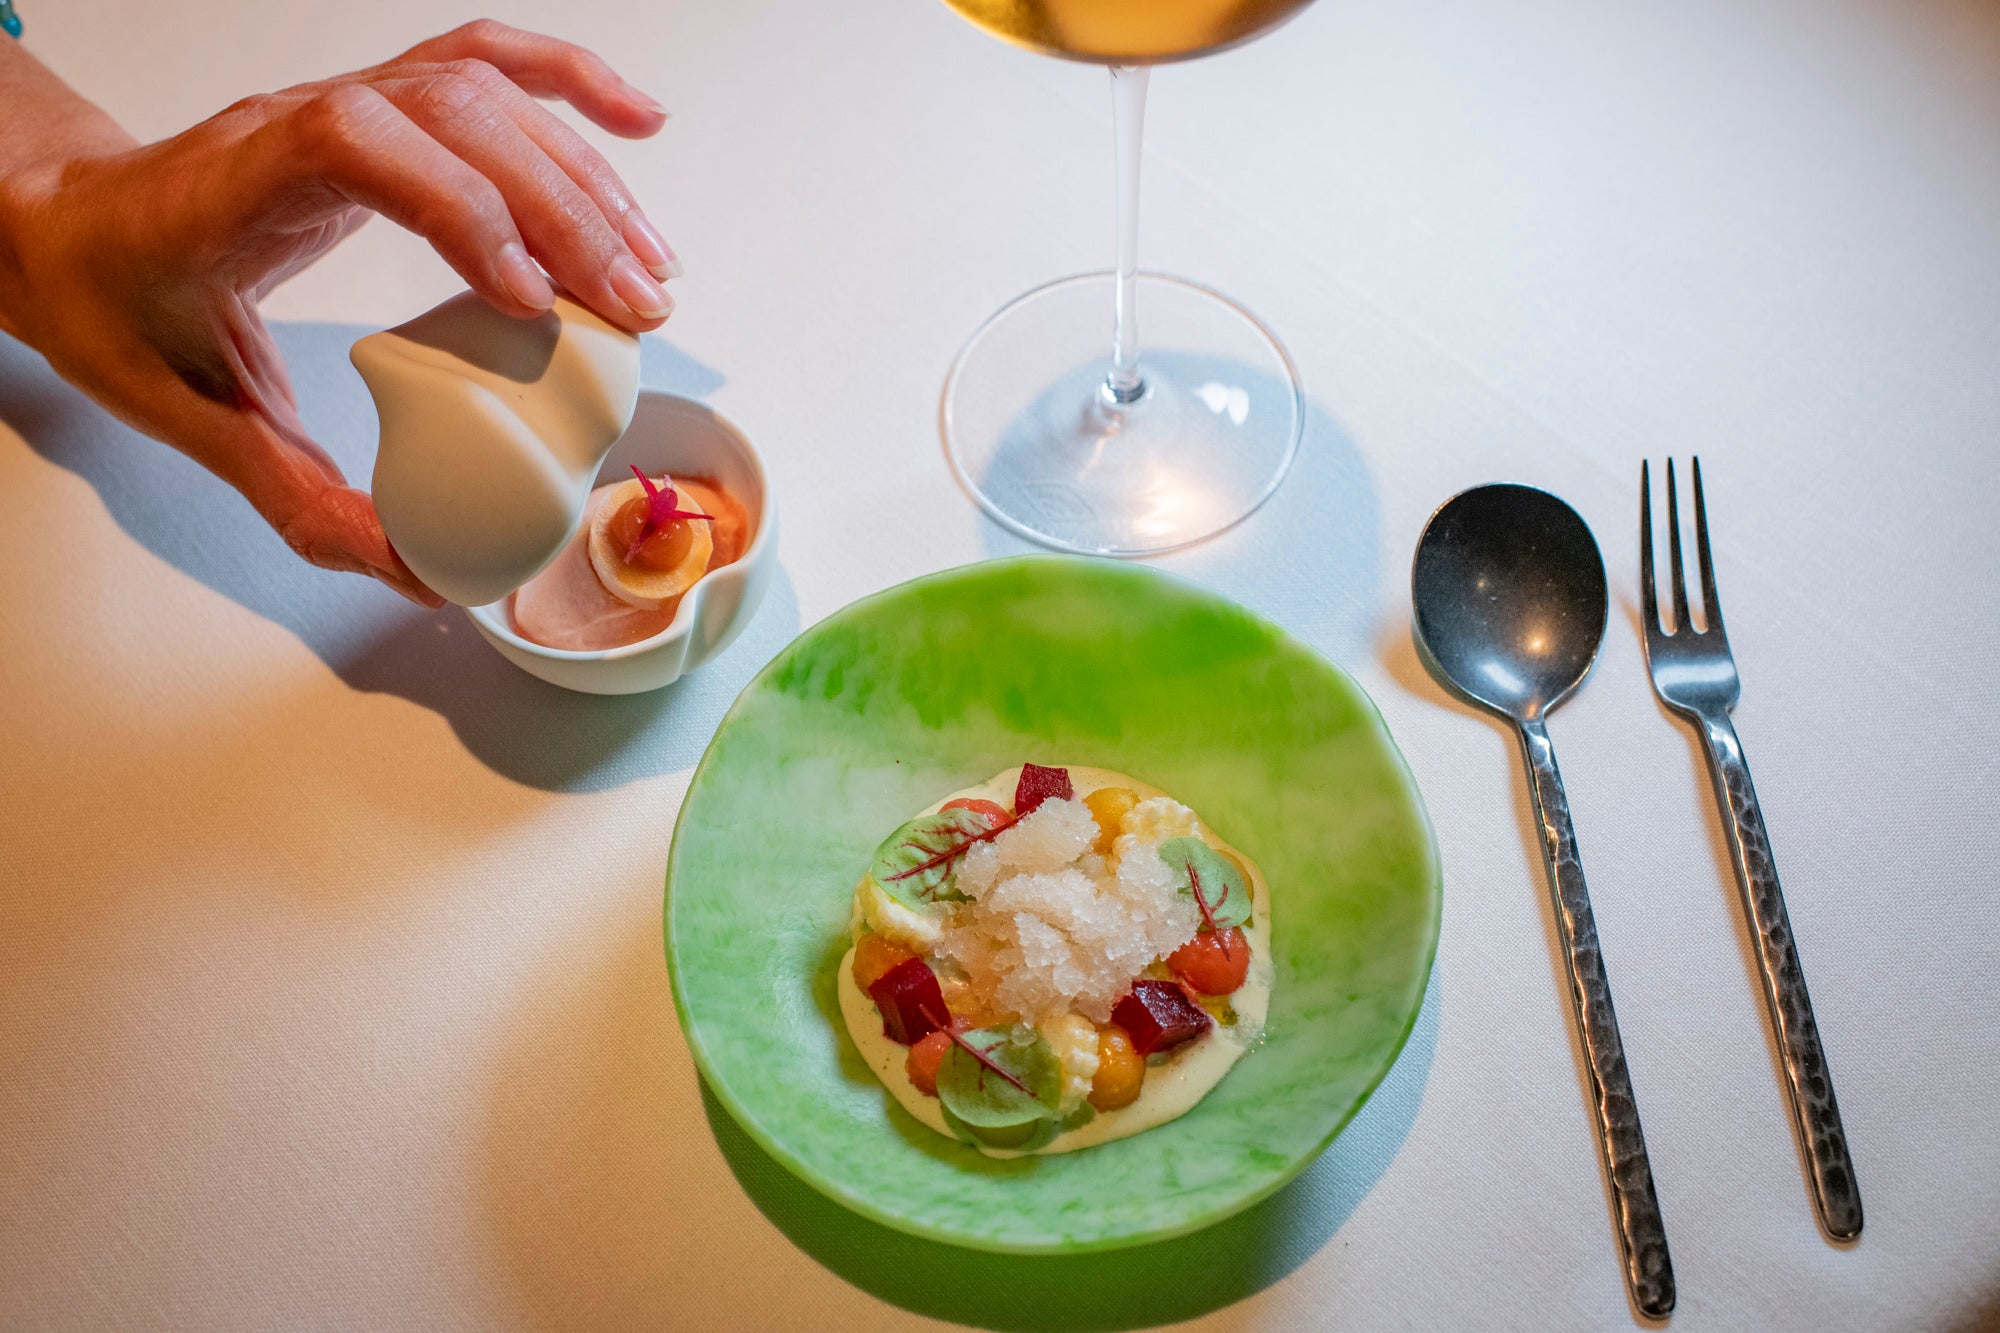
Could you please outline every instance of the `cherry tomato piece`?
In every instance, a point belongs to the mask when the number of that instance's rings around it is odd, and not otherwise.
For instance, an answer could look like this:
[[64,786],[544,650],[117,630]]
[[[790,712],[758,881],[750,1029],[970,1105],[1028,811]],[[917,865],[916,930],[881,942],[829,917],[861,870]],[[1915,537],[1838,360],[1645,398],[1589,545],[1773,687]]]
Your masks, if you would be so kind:
[[[695,519],[669,520],[651,534],[628,563],[637,568],[657,572],[675,569],[686,560],[695,538]],[[630,550],[642,530],[648,514],[649,502],[643,495],[629,501],[614,514],[610,527],[610,539],[621,557]]]
[[964,809],[984,817],[992,824],[998,824],[1011,818],[1009,812],[1003,807],[992,801],[976,798],[960,798],[943,804],[940,812],[956,809]]
[[911,1046],[906,1059],[906,1071],[913,1085],[924,1095],[930,1097],[937,1097],[936,1079],[940,1065],[953,1044],[949,1035],[942,1031],[934,1031]]
[[1250,946],[1241,929],[1231,927],[1221,931],[1202,931],[1191,941],[1170,955],[1167,960],[1172,971],[1193,989],[1205,995],[1216,996],[1231,994],[1241,987],[1246,977],[1250,959]]

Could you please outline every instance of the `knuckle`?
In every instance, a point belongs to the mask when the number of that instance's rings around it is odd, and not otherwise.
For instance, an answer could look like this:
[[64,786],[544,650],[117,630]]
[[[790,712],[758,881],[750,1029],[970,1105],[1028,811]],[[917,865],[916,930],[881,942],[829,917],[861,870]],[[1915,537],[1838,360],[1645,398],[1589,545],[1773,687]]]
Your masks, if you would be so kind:
[[580,191],[574,191],[562,201],[563,221],[572,234],[578,237],[594,252],[607,262],[625,250],[624,244],[613,231],[602,211],[591,199]]
[[330,526],[326,491],[320,491],[294,505],[289,511],[275,516],[273,526],[282,540],[297,555],[310,563],[324,565],[335,555],[328,531]]
[[239,99],[223,109],[215,118],[236,117],[252,118],[259,123],[268,122],[292,101],[281,94],[269,93],[258,93]]
[[365,140],[378,123],[385,101],[373,89],[361,84],[345,83],[331,86],[306,102],[297,113],[301,127],[311,147],[330,155],[343,155]]
[[497,188],[482,176],[468,170],[462,179],[451,183],[450,187],[441,192],[440,206],[461,226],[483,236],[496,237],[513,229],[512,214]]
[[462,118],[483,100],[485,93],[477,84],[447,68],[423,80],[415,95],[416,110],[428,119],[447,121]]
[[590,199],[606,222],[614,228],[622,228],[627,214],[634,210],[637,206],[625,184],[609,166],[600,160],[594,163],[586,160],[573,164],[573,168],[581,175],[580,187]]
[[616,78],[608,62],[587,48],[568,44],[563,44],[559,65],[566,79],[573,84],[601,82]]
[[296,555],[310,563],[318,564],[319,560],[315,558],[317,550],[316,534],[312,533],[298,514],[280,524],[278,533],[290,550]]
[[492,18],[479,18],[461,25],[453,34],[475,47],[488,48],[499,45],[515,35],[517,30]]
[[487,60],[475,57],[466,57],[447,62],[444,66],[445,71],[471,84],[484,89],[491,89],[507,82],[506,78],[498,68]]

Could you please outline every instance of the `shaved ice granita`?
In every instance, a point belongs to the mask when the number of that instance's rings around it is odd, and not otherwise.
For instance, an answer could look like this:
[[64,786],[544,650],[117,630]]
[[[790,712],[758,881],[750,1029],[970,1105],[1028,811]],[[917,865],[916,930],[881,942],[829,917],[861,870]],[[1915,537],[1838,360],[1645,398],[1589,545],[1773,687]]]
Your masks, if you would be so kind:
[[1105,769],[1025,765],[940,801],[884,839],[855,890],[851,947],[839,965],[838,992],[844,1022],[860,1053],[901,1106],[926,1125],[995,1157],[1066,1152],[1126,1137],[1172,1120],[1195,1106],[1262,1037],[1272,983],[1269,892],[1254,862],[1213,834],[1188,807],[1143,782]]

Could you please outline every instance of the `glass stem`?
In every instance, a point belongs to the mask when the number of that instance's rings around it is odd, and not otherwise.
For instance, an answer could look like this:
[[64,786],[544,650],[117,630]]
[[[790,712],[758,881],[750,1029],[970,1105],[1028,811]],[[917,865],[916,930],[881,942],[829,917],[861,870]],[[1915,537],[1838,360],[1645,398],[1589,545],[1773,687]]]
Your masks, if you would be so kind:
[[1101,392],[1110,405],[1132,404],[1143,396],[1146,388],[1139,372],[1136,302],[1137,248],[1141,146],[1149,67],[1111,67],[1115,145],[1116,285],[1112,366]]

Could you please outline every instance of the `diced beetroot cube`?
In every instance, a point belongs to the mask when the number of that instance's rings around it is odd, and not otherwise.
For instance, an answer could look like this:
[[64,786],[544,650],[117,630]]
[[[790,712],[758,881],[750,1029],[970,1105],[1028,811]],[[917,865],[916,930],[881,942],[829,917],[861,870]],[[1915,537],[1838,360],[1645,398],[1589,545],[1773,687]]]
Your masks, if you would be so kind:
[[1024,817],[1047,799],[1074,800],[1074,789],[1067,768],[1053,768],[1025,763],[1018,781],[1014,804],[1016,817]]
[[1214,1024],[1211,1015],[1179,985],[1168,981],[1141,979],[1134,982],[1132,992],[1118,1002],[1112,1013],[1112,1021],[1125,1030],[1138,1054],[1144,1056],[1173,1047],[1206,1032]]
[[921,958],[910,958],[891,969],[869,986],[869,993],[883,1014],[885,1036],[901,1044],[911,1045],[945,1026],[949,1016],[937,979],[929,965]]

